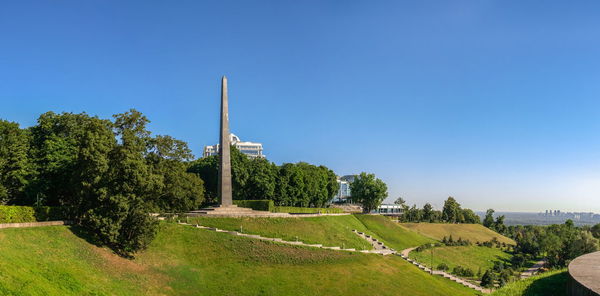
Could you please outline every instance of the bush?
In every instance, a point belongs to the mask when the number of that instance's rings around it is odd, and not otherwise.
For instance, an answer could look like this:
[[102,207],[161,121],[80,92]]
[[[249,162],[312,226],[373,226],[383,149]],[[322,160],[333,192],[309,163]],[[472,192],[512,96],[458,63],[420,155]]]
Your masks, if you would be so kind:
[[263,211],[273,211],[274,207],[274,202],[271,200],[234,200],[233,203],[239,207],[250,208],[254,210]]
[[273,212],[294,213],[310,214],[313,213],[344,213],[343,209],[337,208],[317,208],[295,207],[275,206]]
[[34,208],[36,221],[51,221],[64,220],[65,216],[63,212],[63,209],[59,207],[54,207],[42,206],[40,207],[36,207]]
[[475,273],[469,268],[464,268],[461,266],[456,266],[453,270],[453,272],[452,273],[458,276],[465,277],[474,277],[475,275]]
[[22,223],[44,221],[63,220],[64,216],[61,208],[57,207],[40,207],[18,206],[0,206],[0,223]]
[[440,263],[437,267],[438,270],[445,271],[449,270],[449,266],[448,265],[444,263]]

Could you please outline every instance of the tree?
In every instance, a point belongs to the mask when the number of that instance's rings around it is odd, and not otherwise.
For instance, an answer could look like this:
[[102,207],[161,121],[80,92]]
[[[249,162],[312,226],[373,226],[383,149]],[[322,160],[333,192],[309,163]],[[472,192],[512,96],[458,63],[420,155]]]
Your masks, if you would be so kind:
[[569,258],[575,258],[585,254],[593,252],[598,251],[599,247],[600,247],[599,240],[594,237],[591,232],[587,231],[580,231],[577,238],[573,241],[570,252]]
[[193,209],[197,209],[204,200],[204,190],[203,181],[195,174],[187,172],[187,162],[193,158],[191,151],[186,143],[168,136],[159,136],[149,139],[150,150],[146,153],[146,159],[151,169],[151,174],[156,183],[150,195],[151,208],[156,212],[186,212]]
[[600,223],[598,224],[597,224],[592,227],[591,227],[590,231],[595,238],[600,239]]
[[431,222],[433,222],[433,208],[431,204],[430,203],[426,203],[423,207],[422,213],[422,217],[424,221]]
[[274,199],[278,171],[276,165],[263,158],[256,158],[249,161],[248,167],[249,171],[249,175],[245,190],[245,199]]
[[463,223],[478,224],[480,223],[480,219],[478,215],[474,213],[471,209],[462,209],[462,211]]
[[24,203],[25,196],[30,177],[33,173],[31,164],[28,157],[29,143],[29,134],[26,130],[20,129],[18,124],[2,120],[0,120],[0,205],[10,203]]
[[450,223],[459,223],[461,219],[461,211],[460,204],[452,197],[448,197],[444,204],[442,212],[442,219],[447,222]]
[[481,279],[481,286],[486,287],[493,287],[496,280],[496,276],[494,272],[490,270],[486,270]]
[[404,199],[402,197],[398,197],[394,202],[394,204],[400,205],[404,205],[406,203]]
[[495,211],[492,209],[488,209],[486,213],[485,217],[483,221],[483,226],[484,226],[490,229],[494,229],[494,218],[493,216]]
[[219,160],[217,154],[212,156],[204,157],[194,161],[189,164],[188,172],[195,174],[203,181],[204,189],[204,194],[205,198],[204,203],[209,204],[214,204],[218,203],[218,170]]
[[352,200],[363,205],[363,211],[366,213],[370,212],[378,207],[387,196],[387,185],[373,174],[369,174],[362,172],[350,185]]
[[504,224],[505,216],[503,215],[497,217],[495,223],[494,221],[494,225],[493,229],[499,233],[503,234],[505,233],[507,229],[505,225]]

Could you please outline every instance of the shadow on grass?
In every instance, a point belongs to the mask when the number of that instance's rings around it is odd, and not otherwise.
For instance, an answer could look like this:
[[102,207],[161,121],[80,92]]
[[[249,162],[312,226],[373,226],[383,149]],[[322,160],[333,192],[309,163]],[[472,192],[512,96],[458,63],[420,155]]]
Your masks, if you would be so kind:
[[91,232],[87,229],[81,226],[77,225],[73,225],[69,226],[69,228],[72,233],[78,237],[85,240],[88,243],[98,247],[104,247],[105,245],[99,240],[95,234]]
[[536,280],[524,291],[523,296],[561,296],[566,295],[567,288],[567,284],[568,278],[566,270],[565,272],[560,273],[547,277]]

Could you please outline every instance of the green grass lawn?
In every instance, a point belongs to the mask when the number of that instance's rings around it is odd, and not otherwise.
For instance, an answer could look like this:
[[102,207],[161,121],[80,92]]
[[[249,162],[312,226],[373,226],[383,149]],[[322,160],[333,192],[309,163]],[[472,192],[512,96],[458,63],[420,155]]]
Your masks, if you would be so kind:
[[240,231],[243,227],[243,233],[258,234],[266,237],[281,238],[285,240],[295,241],[297,236],[299,241],[314,244],[322,244],[325,246],[335,246],[365,250],[372,249],[372,247],[368,242],[352,232],[352,229],[357,229],[361,231],[366,231],[365,226],[352,215],[345,215],[341,216],[331,216],[300,218],[226,218],[211,217],[189,218],[190,223],[198,223],[203,226],[216,227],[220,229]]
[[458,224],[436,223],[400,223],[404,226],[425,236],[438,240],[442,240],[444,236],[449,237],[451,234],[453,238],[456,241],[459,237],[463,239],[469,240],[473,243],[480,242],[489,241],[496,237],[500,242],[504,242],[508,244],[516,244],[513,240],[489,229],[480,224]]
[[398,251],[408,248],[434,242],[432,239],[425,237],[402,226],[386,217],[378,215],[370,215],[356,214],[355,217],[362,222],[367,229],[366,233],[373,235],[376,238],[384,242],[388,246]]
[[561,296],[566,295],[566,287],[568,279],[567,269],[563,269],[561,270],[551,271],[522,280],[510,283],[504,287],[489,295],[491,296]]
[[435,269],[439,264],[444,263],[449,266],[451,270],[458,265],[471,269],[475,273],[477,273],[480,267],[483,274],[487,269],[494,267],[492,262],[497,261],[509,260],[512,255],[497,248],[493,248],[474,246],[442,246],[420,252],[414,251],[409,254],[410,257],[427,266],[431,266],[432,257],[431,255],[433,249],[433,265]]
[[23,229],[0,229],[0,295],[345,295],[476,295],[474,291],[443,278],[430,276],[396,256],[384,256],[354,252],[341,252],[284,245],[240,237],[169,223],[161,223],[159,234],[148,250],[141,253],[133,260],[123,259],[102,248],[95,247],[76,235],[67,227],[60,226]]
[[116,256],[106,250],[90,244],[85,240],[73,234],[67,227],[57,226],[17,229],[0,229],[0,295],[132,295],[141,295],[150,292],[146,289],[167,278],[165,276],[152,272],[136,263]]

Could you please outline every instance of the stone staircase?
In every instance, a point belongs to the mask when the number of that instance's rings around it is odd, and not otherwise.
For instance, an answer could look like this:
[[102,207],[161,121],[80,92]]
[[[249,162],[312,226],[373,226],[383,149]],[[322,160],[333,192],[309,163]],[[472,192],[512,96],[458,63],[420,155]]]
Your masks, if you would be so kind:
[[381,254],[384,255],[396,254],[396,251],[384,245],[384,243],[379,241],[375,238],[362,232],[360,232],[356,230],[352,230],[353,233],[355,233],[364,239],[371,243],[371,244],[376,251]]
[[471,283],[466,280],[442,271],[432,271],[431,269],[408,257],[409,252],[417,248],[409,248],[404,250],[400,253],[384,245],[384,243],[371,236],[364,233],[356,230],[351,230],[355,233],[371,243],[375,249],[380,252],[384,255],[392,254],[397,255],[401,257],[421,270],[434,275],[439,275],[463,285],[464,286],[473,289],[482,293],[491,293],[490,289],[486,289],[479,286]]
[[404,250],[399,254],[395,254],[400,256],[407,261],[422,270],[433,275],[438,275],[448,279],[456,282],[464,286],[475,290],[479,292],[487,294],[491,293],[491,290],[482,287],[474,284],[464,279],[442,271],[431,270],[431,269],[408,257],[409,253],[416,248],[412,247]]

